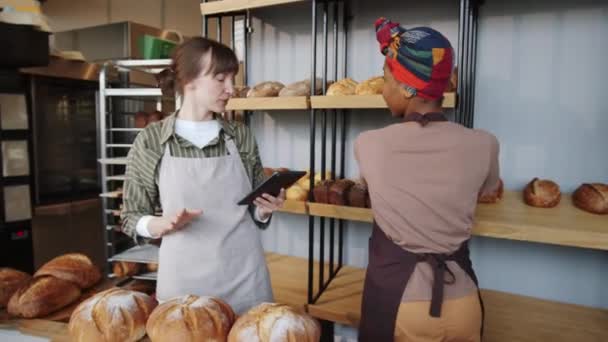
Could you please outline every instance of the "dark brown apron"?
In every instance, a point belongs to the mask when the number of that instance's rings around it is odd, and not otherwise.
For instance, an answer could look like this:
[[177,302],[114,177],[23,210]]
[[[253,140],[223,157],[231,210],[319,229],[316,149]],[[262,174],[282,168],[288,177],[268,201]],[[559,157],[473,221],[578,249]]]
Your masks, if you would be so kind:
[[[429,314],[433,317],[440,317],[443,299],[444,283],[454,283],[454,275],[447,266],[446,261],[455,261],[469,276],[477,286],[478,282],[469,257],[468,241],[465,241],[457,251],[451,254],[438,254],[430,253],[418,254],[404,250],[389,239],[375,222],[369,244],[369,261],[364,286],[361,321],[359,327],[359,342],[382,342],[394,340],[395,326],[399,307],[406,286],[418,262],[426,262],[430,264],[433,270],[433,281],[432,296]],[[405,121],[417,121],[423,126],[432,121],[447,121],[442,113],[431,113],[424,115],[413,113],[404,117]],[[482,331],[483,329],[483,304],[480,297],[482,316]],[[451,278],[446,281],[445,276],[446,271]]]

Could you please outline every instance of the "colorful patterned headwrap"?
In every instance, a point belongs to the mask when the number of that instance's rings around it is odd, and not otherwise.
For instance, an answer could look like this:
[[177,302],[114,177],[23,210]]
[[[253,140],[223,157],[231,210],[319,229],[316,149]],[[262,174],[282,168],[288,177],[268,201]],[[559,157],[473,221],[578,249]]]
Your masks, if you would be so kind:
[[386,56],[386,62],[394,77],[399,82],[409,91],[415,95],[431,100],[441,98],[448,84],[452,72],[454,51],[450,43],[440,32],[427,27],[416,27],[408,30],[384,18],[380,18],[375,22],[376,34],[382,54]]

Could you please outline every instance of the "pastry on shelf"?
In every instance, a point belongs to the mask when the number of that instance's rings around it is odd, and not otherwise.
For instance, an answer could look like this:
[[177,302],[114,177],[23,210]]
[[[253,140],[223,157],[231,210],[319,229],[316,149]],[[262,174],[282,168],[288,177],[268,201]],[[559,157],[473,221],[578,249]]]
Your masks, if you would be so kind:
[[[310,96],[310,90],[311,86],[310,83],[310,79],[307,80],[296,82],[288,85],[281,89],[278,95],[279,97],[302,96]],[[317,77],[315,85],[315,95],[319,95],[322,94],[322,88],[323,80]]]
[[301,201],[307,201],[309,192],[297,184],[293,185],[287,189],[286,194],[286,199],[288,200]]
[[572,199],[575,206],[582,210],[595,214],[603,215],[608,214],[608,185],[601,183],[584,183],[578,187],[572,195]]
[[134,116],[134,124],[135,128],[145,128],[148,123],[148,115],[146,112],[142,111],[138,111]]
[[248,93],[250,89],[248,86],[235,86],[233,95],[230,97],[235,98],[246,98]]
[[263,82],[258,84],[249,90],[247,94],[247,98],[258,97],[274,97],[278,96],[279,92],[285,87],[281,82],[267,81],[269,82]]
[[482,194],[481,191],[478,195],[478,203],[489,204],[493,204],[498,202],[502,199],[504,190],[504,185],[502,179],[499,179],[499,182],[497,187],[493,192],[486,194]]
[[140,273],[141,265],[138,263],[121,261],[113,262],[113,272],[116,277],[127,277],[139,274]]
[[164,116],[165,116],[164,113],[157,110],[148,115],[148,124],[159,121],[163,120]]
[[336,181],[330,180],[325,180],[323,181],[322,181],[318,184],[316,184],[313,190],[313,197],[316,203],[323,203],[328,204],[329,202],[329,193],[331,185]]
[[133,342],[138,341],[146,335],[146,323],[151,313],[158,304],[156,300],[142,292],[116,288],[112,288],[99,293],[79,304],[70,317],[68,329],[72,342],[102,341],[107,342]]
[[355,182],[355,184],[349,189],[347,197],[347,205],[353,207],[366,208],[370,208],[369,192],[367,187],[364,183],[359,181],[360,182]]
[[31,280],[31,276],[27,273],[14,269],[10,268],[0,268],[0,309],[6,307],[10,299],[15,292],[20,288],[24,286]]
[[226,341],[230,330],[236,319],[235,314],[230,306],[222,300],[212,297],[202,297],[191,295],[187,295],[169,300],[158,306],[151,314],[146,325],[146,329],[148,336],[152,342],[171,341]]
[[357,95],[375,95],[382,94],[383,89],[384,85],[384,76],[377,76],[379,77],[374,77],[360,83],[356,86],[355,93]]
[[274,303],[263,303],[253,308],[237,320],[229,334],[228,342],[270,341],[308,342],[319,341],[321,332],[320,325],[314,318],[287,305]]
[[458,79],[458,68],[455,66],[450,78],[450,80],[446,89],[445,92],[455,92],[457,91]]
[[545,208],[549,208],[557,206],[561,199],[561,192],[558,184],[550,180],[543,180],[535,178],[528,183],[524,190],[524,200],[526,204],[534,207]]
[[329,204],[344,206],[348,203],[348,193],[351,187],[355,184],[352,180],[346,179],[341,179],[334,182],[329,186],[328,201]]
[[150,272],[157,272],[158,270],[158,263],[148,263],[146,266],[147,271]]
[[162,70],[162,71],[155,75],[156,81],[157,81],[157,85],[161,90],[162,95],[166,97],[173,97],[175,94],[175,76],[173,72],[170,68],[166,68]]
[[328,89],[326,95],[329,96],[336,96],[355,95],[358,83],[350,78],[346,78],[332,84]]

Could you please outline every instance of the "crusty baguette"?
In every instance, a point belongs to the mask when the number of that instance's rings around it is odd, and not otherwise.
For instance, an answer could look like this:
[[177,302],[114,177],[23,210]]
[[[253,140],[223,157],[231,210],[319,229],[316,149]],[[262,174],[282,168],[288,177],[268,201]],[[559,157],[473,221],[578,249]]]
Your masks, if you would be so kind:
[[100,271],[85,254],[77,253],[68,254],[62,255],[51,260],[45,264],[35,273],[34,277],[44,276],[48,275],[75,283],[82,289],[89,288],[98,282],[102,276]]
[[49,314],[65,307],[77,300],[81,294],[80,288],[75,284],[71,282],[50,276],[42,276],[34,279],[24,286],[19,289],[11,298],[8,304],[8,313],[16,317],[33,318],[43,317]]

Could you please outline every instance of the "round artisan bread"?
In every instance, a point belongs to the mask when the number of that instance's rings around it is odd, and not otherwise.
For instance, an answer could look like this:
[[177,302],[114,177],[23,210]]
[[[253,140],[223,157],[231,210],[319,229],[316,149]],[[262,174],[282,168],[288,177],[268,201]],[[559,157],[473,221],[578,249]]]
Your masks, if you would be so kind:
[[34,277],[47,276],[51,276],[77,284],[82,289],[89,288],[98,282],[102,276],[100,271],[86,255],[78,253],[71,253],[56,257],[45,264],[34,274]]
[[559,186],[554,182],[550,180],[542,180],[535,177],[526,187],[524,190],[524,199],[525,203],[531,206],[542,208],[549,208],[557,206],[561,199],[561,194]]
[[81,290],[77,285],[71,282],[50,276],[41,276],[33,279],[27,284],[16,291],[11,298],[8,304],[7,309],[8,313],[16,317],[33,318],[40,318],[63,308],[76,301],[81,296]]
[[320,340],[320,326],[318,322],[307,314],[298,311],[287,305],[272,303],[263,303],[253,308],[237,320],[232,329],[228,338],[228,342],[271,341],[298,342],[316,342]]
[[31,279],[31,275],[21,271],[15,269],[9,268],[0,268],[0,308],[6,307],[10,299],[15,292],[20,288],[26,285]]
[[188,295],[169,300],[158,306],[151,315],[146,326],[148,336],[152,342],[176,341],[185,342],[208,341],[226,341],[228,334],[235,321],[235,314],[230,306],[218,298],[203,296]]
[[73,342],[131,342],[138,341],[146,335],[145,325],[151,313],[157,305],[156,300],[141,292],[131,291],[118,288],[113,288],[99,293],[83,302],[75,309],[70,318],[68,329]]
[[604,214],[608,214],[608,185],[600,183],[591,183],[589,184],[585,183],[578,187],[573,194],[572,199],[575,206],[583,210],[591,213],[603,215]]

